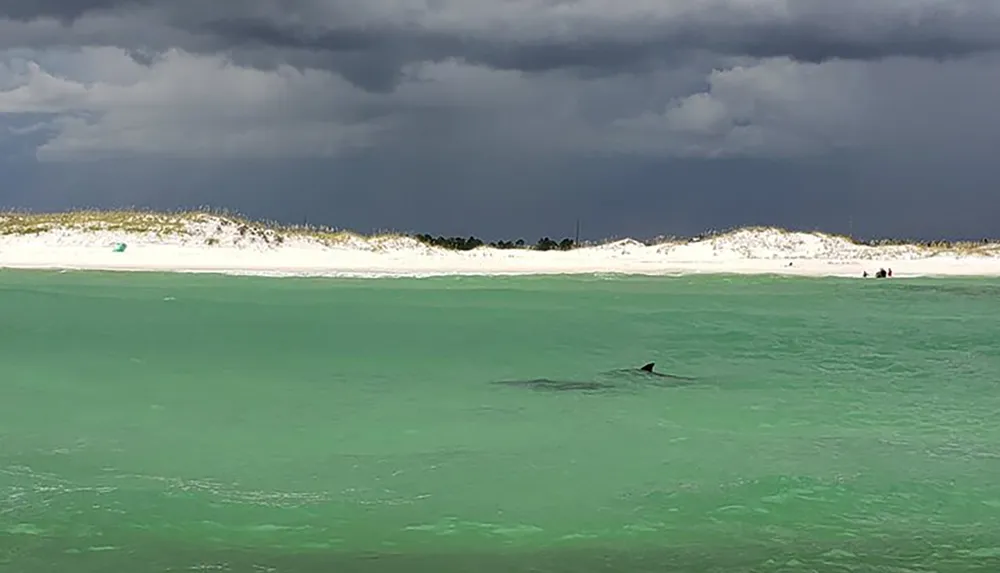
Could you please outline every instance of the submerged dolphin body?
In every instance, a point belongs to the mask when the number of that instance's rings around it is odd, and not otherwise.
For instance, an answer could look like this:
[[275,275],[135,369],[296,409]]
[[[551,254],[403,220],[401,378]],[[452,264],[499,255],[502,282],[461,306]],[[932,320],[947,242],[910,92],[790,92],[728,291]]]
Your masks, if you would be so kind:
[[[622,369],[609,372],[597,380],[557,380],[544,378],[525,380],[501,381],[494,383],[502,385],[524,387],[535,390],[560,392],[565,391],[594,392],[625,389],[650,385],[665,387],[679,385],[678,382],[696,380],[693,378],[654,372],[655,363],[648,363],[640,368]],[[664,379],[672,381],[669,383],[649,382],[650,378]]]
[[581,381],[559,380],[545,379],[541,379],[502,381],[495,382],[495,384],[523,387],[535,390],[550,391],[576,391],[589,392],[612,389],[616,387],[610,384],[593,381]]

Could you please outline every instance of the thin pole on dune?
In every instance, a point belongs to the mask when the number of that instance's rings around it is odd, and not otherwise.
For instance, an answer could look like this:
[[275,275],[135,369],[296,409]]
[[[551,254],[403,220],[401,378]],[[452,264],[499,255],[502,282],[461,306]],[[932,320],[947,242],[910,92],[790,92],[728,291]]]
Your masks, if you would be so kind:
[[575,245],[579,245],[580,225],[580,221],[577,217],[576,224],[574,244]]

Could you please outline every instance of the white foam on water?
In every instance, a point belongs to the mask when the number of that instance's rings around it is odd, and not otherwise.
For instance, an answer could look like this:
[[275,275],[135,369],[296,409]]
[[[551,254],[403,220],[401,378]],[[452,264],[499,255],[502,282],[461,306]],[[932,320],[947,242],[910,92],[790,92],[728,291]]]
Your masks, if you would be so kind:
[[[454,251],[428,246],[410,237],[392,236],[364,237],[343,233],[335,236],[291,229],[283,230],[216,215],[186,215],[134,214],[134,218],[155,217],[164,226],[136,232],[137,225],[122,225],[119,213],[114,223],[100,221],[100,214],[90,214],[84,224],[54,215],[50,223],[12,230],[8,224],[15,216],[0,217],[0,267],[30,269],[156,271],[286,277],[399,277],[588,274],[619,275],[675,275],[716,273],[854,277],[891,267],[894,277],[958,275],[975,276],[1000,276],[1000,244],[947,248],[916,245],[870,246],[857,244],[846,238],[820,233],[793,232],[775,228],[746,228],[699,240],[684,240],[651,245],[628,239],[563,251],[544,251],[482,247],[468,251]],[[117,242],[126,244],[125,252],[113,252]],[[28,215],[44,220],[44,215]]]

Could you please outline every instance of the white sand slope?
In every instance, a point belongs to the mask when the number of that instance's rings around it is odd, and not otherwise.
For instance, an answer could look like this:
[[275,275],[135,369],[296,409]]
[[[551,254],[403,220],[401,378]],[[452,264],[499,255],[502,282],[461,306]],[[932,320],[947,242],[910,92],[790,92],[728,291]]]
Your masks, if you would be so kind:
[[[743,229],[697,241],[676,242],[650,246],[629,239],[566,251],[501,250],[487,247],[461,252],[428,247],[411,238],[394,236],[368,238],[291,228],[281,229],[223,216],[203,214],[93,213],[0,216],[0,268],[207,272],[264,275],[359,276],[393,276],[606,273],[659,275],[697,273],[778,274],[817,276],[855,276],[889,267],[896,277],[945,275],[1000,276],[1000,244],[929,247],[908,245],[875,247],[858,245],[845,238],[823,234],[791,232],[770,228]],[[115,243],[126,243],[125,252],[114,252]]]

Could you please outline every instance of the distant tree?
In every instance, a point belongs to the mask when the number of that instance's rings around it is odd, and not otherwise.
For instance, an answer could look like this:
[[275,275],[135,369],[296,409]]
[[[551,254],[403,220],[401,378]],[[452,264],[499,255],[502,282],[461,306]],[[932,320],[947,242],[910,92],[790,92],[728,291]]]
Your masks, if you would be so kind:
[[465,238],[461,237],[445,237],[441,236],[433,237],[428,234],[418,234],[414,237],[422,243],[451,250],[471,250],[483,245],[483,241],[473,236]]
[[[465,237],[452,237],[434,236],[427,234],[417,234],[413,236],[417,241],[427,245],[450,250],[471,250],[486,244],[481,240],[473,236]],[[562,240],[558,243],[548,237],[543,237],[532,247],[536,250],[546,251],[551,250],[571,250],[576,246],[573,240],[568,238]],[[515,241],[501,240],[488,243],[491,247],[499,249],[521,249],[526,247],[526,243],[522,238]]]
[[554,241],[547,237],[543,237],[536,243],[535,250],[546,251],[558,248],[558,244]]
[[463,250],[472,250],[481,246],[484,244],[482,240],[472,236],[465,239],[464,244],[460,248]]
[[490,246],[500,249],[511,249],[516,248],[515,242],[500,240],[502,241],[497,241],[490,243]]

